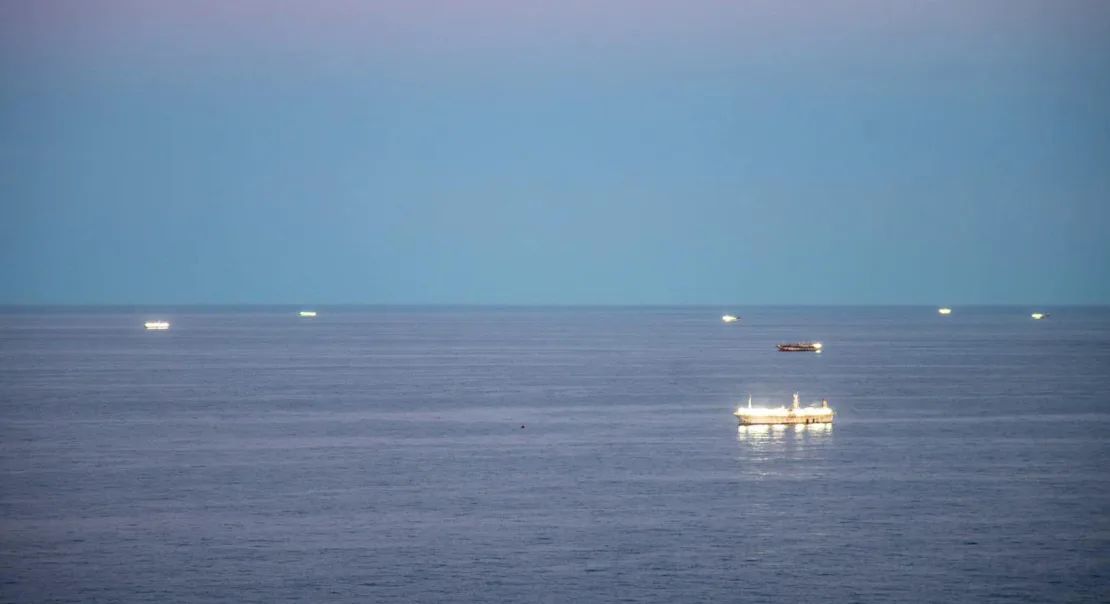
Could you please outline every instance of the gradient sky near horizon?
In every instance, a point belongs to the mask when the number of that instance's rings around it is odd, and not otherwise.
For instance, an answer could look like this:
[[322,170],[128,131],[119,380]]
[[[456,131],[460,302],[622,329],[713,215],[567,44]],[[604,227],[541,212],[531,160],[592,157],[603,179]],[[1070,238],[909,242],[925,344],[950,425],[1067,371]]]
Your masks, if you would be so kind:
[[0,304],[357,303],[631,304],[1110,303],[1110,3],[1095,1],[888,2],[564,1],[203,1],[177,3],[0,1]]

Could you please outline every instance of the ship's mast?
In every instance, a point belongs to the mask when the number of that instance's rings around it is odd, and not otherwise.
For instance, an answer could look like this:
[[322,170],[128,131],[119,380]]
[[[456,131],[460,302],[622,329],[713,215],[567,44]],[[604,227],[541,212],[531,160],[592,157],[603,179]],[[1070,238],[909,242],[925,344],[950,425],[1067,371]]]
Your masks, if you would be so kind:
[[800,405],[799,397],[799,393],[794,393],[793,396],[793,407],[794,409],[798,409]]

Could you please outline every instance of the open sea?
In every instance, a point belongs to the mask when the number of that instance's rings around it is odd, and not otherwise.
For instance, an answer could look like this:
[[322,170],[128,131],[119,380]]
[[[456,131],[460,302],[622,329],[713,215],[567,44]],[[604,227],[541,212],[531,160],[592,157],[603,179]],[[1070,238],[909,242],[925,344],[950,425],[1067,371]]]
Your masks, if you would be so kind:
[[[946,318],[931,307],[320,308],[317,319],[298,319],[295,308],[9,309],[0,312],[0,602],[1110,602],[1110,307],[1048,307],[1049,320],[1031,321],[1031,308],[958,307]],[[787,403],[795,390],[805,402],[826,398],[839,414],[832,429],[739,430],[732,412],[751,393],[757,403]],[[822,340],[823,354],[777,353],[776,342]],[[167,332],[145,332],[141,323],[156,318],[173,322]],[[725,311],[742,316],[739,325],[720,322]]]

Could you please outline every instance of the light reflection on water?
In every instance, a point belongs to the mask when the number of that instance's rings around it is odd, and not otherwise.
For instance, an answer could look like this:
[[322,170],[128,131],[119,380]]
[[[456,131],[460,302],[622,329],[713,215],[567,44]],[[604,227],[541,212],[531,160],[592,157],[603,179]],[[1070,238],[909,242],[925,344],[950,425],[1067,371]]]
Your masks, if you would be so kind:
[[787,438],[791,436],[801,439],[809,435],[820,437],[831,435],[832,431],[832,424],[828,423],[820,424],[803,424],[787,425],[783,424],[765,425],[752,425],[748,426],[742,425],[738,427],[738,441],[754,441],[777,440]]
[[760,476],[806,474],[805,468],[783,466],[781,462],[821,462],[828,456],[833,434],[833,424],[785,425],[766,425],[739,426],[737,433],[740,457],[749,470],[753,470]]

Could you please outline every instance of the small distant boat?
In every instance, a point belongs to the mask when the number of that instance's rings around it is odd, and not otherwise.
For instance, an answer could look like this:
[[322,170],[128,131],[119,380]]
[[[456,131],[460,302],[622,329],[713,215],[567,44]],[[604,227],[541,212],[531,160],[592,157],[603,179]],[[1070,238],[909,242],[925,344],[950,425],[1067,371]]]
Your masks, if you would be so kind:
[[1032,319],[1037,320],[1041,320],[1050,316],[1048,313],[1035,312],[1031,314]]
[[832,424],[836,413],[828,405],[828,400],[822,400],[819,405],[815,403],[806,407],[801,407],[798,394],[793,395],[792,407],[781,406],[776,408],[753,407],[750,395],[747,407],[739,407],[734,414],[737,418],[739,424],[743,426],[756,425],[807,424]]
[[309,318],[316,317],[318,312],[314,311],[310,311],[306,310],[307,311],[301,311],[298,313],[300,317]]
[[949,315],[952,313],[952,309],[947,307],[943,307],[938,309],[938,313],[941,315]]
[[736,316],[727,314],[721,317],[721,320],[725,323],[733,323],[738,321],[740,319]]
[[783,352],[813,352],[820,353],[824,345],[820,342],[800,342],[798,343],[788,343],[778,344],[777,347],[778,351]]
[[170,323],[166,321],[148,321],[144,323],[145,330],[168,330],[170,327]]

